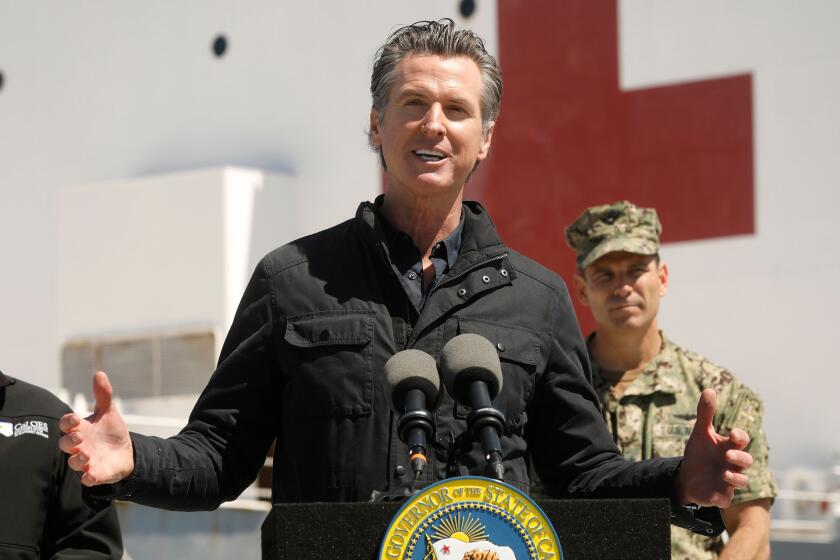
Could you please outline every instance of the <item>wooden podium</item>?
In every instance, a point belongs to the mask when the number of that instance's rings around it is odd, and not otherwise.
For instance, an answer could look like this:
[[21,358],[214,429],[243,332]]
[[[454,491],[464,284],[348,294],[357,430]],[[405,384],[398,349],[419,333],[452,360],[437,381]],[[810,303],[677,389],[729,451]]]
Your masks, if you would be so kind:
[[[562,547],[565,560],[634,560],[670,559],[670,521],[669,502],[663,499],[655,500],[622,499],[618,500],[546,500],[538,503],[554,526]],[[262,558],[270,560],[374,560],[381,540],[392,518],[400,508],[401,503],[337,503],[275,504],[262,525]]]

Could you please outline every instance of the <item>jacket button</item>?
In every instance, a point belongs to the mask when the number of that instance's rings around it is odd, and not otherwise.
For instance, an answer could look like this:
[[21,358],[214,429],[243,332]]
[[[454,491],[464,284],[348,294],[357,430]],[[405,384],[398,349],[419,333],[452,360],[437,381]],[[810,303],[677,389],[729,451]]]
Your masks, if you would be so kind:
[[500,271],[500,273],[503,277],[507,277],[508,276],[508,272],[506,269],[502,268]]
[[331,335],[330,331],[328,329],[324,329],[320,334],[320,340],[322,341],[326,341],[330,339]]
[[394,472],[394,478],[400,478],[404,476],[405,474],[405,468],[401,465],[399,465],[395,467]]
[[466,296],[467,292],[468,291],[464,288],[462,288],[458,290],[457,294],[462,297]]
[[486,284],[490,282],[490,280],[489,276],[485,275],[482,278],[482,282]]
[[500,352],[504,352],[505,351],[505,347],[503,343],[500,342],[496,344],[497,348]]

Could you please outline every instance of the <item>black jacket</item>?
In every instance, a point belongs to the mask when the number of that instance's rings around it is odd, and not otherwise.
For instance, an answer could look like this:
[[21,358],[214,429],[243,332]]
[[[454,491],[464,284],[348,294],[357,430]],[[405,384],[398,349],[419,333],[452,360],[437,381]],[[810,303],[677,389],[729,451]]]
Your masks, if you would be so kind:
[[0,372],[0,558],[7,560],[48,558],[53,559],[122,559],[122,544],[116,511],[109,503],[84,497],[79,476],[68,468],[65,454],[59,450],[57,441],[60,436],[57,420],[71,409],[45,390],[22,381],[9,378]]
[[[135,473],[110,493],[148,505],[176,509],[206,509],[236,497],[254,478],[275,438],[273,497],[274,502],[367,501],[374,490],[387,492],[402,484],[398,466],[408,470],[407,449],[397,438],[394,415],[388,408],[382,371],[385,360],[404,348],[418,348],[438,358],[446,341],[463,332],[485,335],[498,349],[504,376],[503,390],[493,404],[506,415],[502,444],[507,482],[528,491],[527,458],[530,453],[548,491],[557,496],[669,496],[679,459],[636,464],[623,461],[603,422],[591,384],[588,358],[565,286],[557,275],[503,245],[484,209],[478,203],[466,203],[462,245],[457,262],[432,291],[418,317],[394,273],[374,205],[364,202],[353,219],[270,252],[259,264],[244,295],[221,354],[219,365],[181,433],[167,440],[132,434],[136,455]],[[467,474],[483,474],[481,448],[466,435],[466,411],[444,394],[435,413],[436,439],[425,474],[429,480]]]

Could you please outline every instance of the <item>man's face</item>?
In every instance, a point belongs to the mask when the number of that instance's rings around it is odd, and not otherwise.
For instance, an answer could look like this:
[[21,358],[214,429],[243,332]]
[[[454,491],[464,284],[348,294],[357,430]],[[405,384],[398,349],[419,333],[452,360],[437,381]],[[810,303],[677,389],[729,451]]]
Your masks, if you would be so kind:
[[582,274],[578,273],[575,278],[575,292],[580,301],[591,309],[599,330],[636,329],[646,329],[654,322],[658,313],[661,298],[666,294],[668,282],[668,271],[666,265],[657,263],[656,257],[623,252],[613,252],[607,254],[585,268]]
[[442,57],[435,55],[410,55],[397,65],[387,104],[381,116],[375,108],[371,112],[371,136],[374,146],[381,148],[386,167],[386,187],[389,191],[403,189],[418,197],[433,196],[461,189],[477,161],[483,160],[488,154],[492,133],[492,125],[485,134],[482,130],[481,99],[482,79],[477,63],[467,57]]

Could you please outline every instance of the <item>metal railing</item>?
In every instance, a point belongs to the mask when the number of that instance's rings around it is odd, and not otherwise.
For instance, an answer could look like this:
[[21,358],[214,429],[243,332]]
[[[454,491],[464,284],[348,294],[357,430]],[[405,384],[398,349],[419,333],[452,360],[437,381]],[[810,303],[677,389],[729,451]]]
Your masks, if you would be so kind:
[[771,522],[771,535],[774,540],[813,542],[826,543],[832,542],[840,537],[840,490],[824,492],[814,491],[788,490],[779,490],[773,510],[779,511],[782,517],[774,517]]

